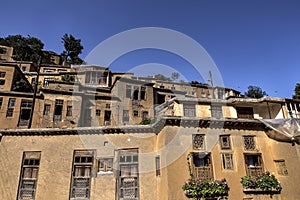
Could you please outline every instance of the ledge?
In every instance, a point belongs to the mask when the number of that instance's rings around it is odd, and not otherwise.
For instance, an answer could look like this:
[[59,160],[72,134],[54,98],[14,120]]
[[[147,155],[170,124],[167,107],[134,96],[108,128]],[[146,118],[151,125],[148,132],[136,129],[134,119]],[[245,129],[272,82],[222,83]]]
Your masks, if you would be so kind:
[[280,194],[281,191],[275,190],[276,189],[270,190],[263,190],[259,188],[253,189],[251,189],[247,188],[249,189],[244,188],[243,191],[245,193],[250,194],[248,193],[257,194]]

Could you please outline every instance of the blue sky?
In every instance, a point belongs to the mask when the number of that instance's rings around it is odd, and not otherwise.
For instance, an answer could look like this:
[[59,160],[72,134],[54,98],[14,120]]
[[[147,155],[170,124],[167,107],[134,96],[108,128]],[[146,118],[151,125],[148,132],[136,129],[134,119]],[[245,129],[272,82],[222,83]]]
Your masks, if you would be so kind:
[[[100,43],[111,36],[130,29],[145,27],[161,27],[178,31],[192,38],[202,45],[217,65],[223,79],[225,86],[245,92],[249,84],[259,86],[271,96],[291,98],[295,85],[300,82],[299,74],[300,58],[300,1],[284,0],[219,1],[189,0],[182,1],[130,0],[86,1],[28,0],[26,1],[2,1],[0,16],[2,20],[0,31],[0,37],[17,34],[28,35],[40,38],[45,45],[44,49],[60,53],[64,49],[60,39],[64,33],[70,33],[81,39],[84,47],[82,58],[84,58]],[[148,63],[158,63],[158,66],[166,66],[181,73],[183,79],[205,82],[187,61],[172,53],[153,49],[146,49],[132,52],[122,56],[111,65],[112,71],[129,71],[137,66],[151,67]],[[154,68],[148,72],[159,73],[159,67]]]

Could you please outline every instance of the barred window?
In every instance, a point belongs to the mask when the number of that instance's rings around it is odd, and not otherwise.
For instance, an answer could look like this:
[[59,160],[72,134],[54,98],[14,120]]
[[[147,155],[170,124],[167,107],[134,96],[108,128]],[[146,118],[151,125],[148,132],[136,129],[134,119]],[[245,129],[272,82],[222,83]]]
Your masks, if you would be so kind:
[[244,149],[248,151],[251,151],[256,150],[255,137],[253,136],[243,136],[244,144]]
[[232,170],[234,169],[233,159],[233,155],[230,153],[223,153],[222,155],[223,165],[223,169],[227,169]]
[[205,136],[201,134],[194,134],[192,135],[193,149],[200,150],[204,150],[205,148]]
[[222,150],[231,149],[230,136],[231,135],[221,135],[220,138],[220,145]]
[[21,172],[19,187],[18,196],[18,200],[34,200],[35,198],[36,189],[38,173],[39,169],[40,159],[41,152],[24,152],[23,157]]
[[78,199],[87,200],[90,198],[90,189],[91,175],[93,164],[93,151],[77,150],[75,152],[74,150],[73,170],[72,175],[70,196],[72,200]]
[[247,175],[252,176],[254,177],[263,173],[263,162],[261,154],[245,154],[245,159],[246,169]]
[[277,172],[279,175],[286,176],[288,175],[287,166],[286,168],[285,160],[274,160],[277,170]]
[[135,200],[139,199],[139,184],[138,157],[138,150],[136,149],[130,149],[126,150],[120,150],[119,155],[119,186],[118,184],[119,192],[119,199],[125,200]]

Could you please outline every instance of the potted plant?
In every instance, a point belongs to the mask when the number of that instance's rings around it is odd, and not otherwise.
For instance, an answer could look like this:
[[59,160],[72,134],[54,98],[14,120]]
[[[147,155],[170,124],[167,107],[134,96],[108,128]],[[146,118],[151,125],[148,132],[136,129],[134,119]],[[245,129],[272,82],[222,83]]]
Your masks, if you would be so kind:
[[241,178],[241,181],[240,181],[244,189],[244,192],[254,191],[258,191],[265,192],[263,191],[270,192],[280,192],[282,188],[280,183],[274,175],[267,171],[268,172],[263,173],[260,175],[253,177],[249,176],[245,176]]
[[183,186],[182,187],[183,190],[186,197],[191,198],[195,200],[199,200],[202,198],[206,199],[211,198],[215,198],[224,196],[228,195],[229,188],[226,179],[216,180],[203,180],[197,177],[194,177],[193,172],[192,174],[191,167],[189,161],[188,162],[188,167],[190,174],[190,178],[186,181],[185,181]]

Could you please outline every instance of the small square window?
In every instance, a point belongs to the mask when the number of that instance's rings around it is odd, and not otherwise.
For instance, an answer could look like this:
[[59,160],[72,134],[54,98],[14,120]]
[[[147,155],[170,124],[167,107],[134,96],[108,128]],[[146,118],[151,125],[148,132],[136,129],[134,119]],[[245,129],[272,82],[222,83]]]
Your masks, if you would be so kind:
[[206,149],[205,148],[205,136],[201,134],[193,134],[192,137],[193,145],[193,149],[202,150]]
[[220,138],[220,145],[222,150],[227,149],[231,149],[230,138],[230,136],[228,135],[221,135]]
[[274,160],[277,170],[277,172],[279,175],[286,176],[288,175],[287,166],[286,168],[285,160]]
[[0,80],[0,85],[5,85],[5,80],[1,79]]
[[109,109],[110,108],[110,104],[106,104],[106,108]]
[[0,78],[5,78],[6,72],[0,72]]
[[256,150],[256,147],[255,140],[254,136],[243,136],[244,144],[244,146],[245,150],[250,151]]
[[113,170],[113,158],[101,158],[99,159],[99,163],[98,167],[99,165],[98,172],[102,173],[100,172],[112,172]]
[[100,109],[96,109],[96,116],[100,116],[101,114],[101,110]]
[[139,112],[136,110],[133,111],[133,116],[136,117],[138,117],[139,116]]

